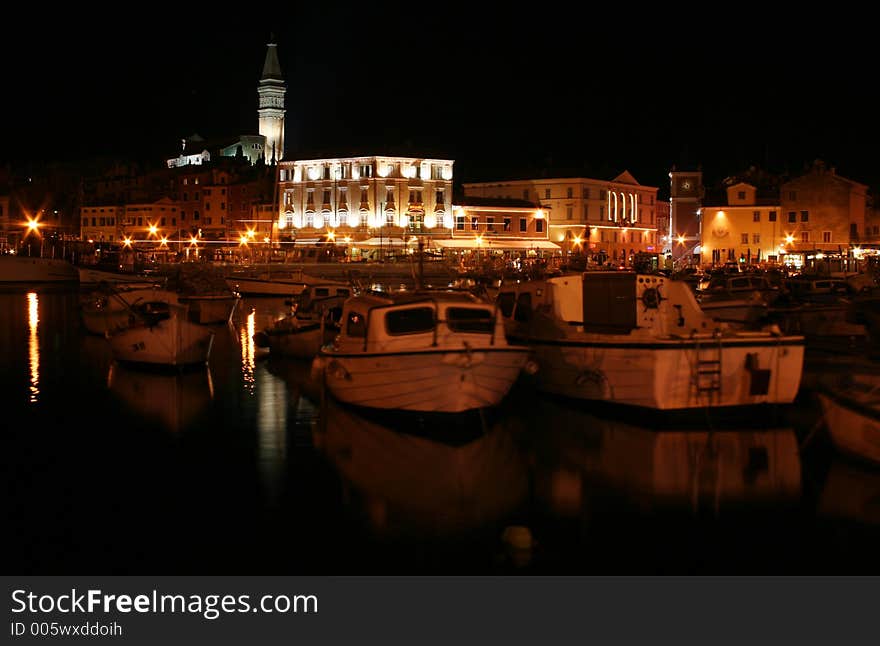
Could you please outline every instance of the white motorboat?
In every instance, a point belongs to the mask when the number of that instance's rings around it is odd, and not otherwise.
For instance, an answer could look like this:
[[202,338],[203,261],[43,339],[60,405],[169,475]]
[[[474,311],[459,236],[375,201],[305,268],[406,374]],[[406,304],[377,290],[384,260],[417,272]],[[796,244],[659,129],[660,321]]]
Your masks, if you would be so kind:
[[505,338],[502,319],[493,305],[466,292],[444,291],[417,291],[388,294],[365,294],[348,298],[343,309],[340,332],[333,344],[322,347],[314,363],[315,372],[321,375],[330,394],[345,403],[365,407],[425,412],[458,412],[495,406],[504,398],[529,360],[529,348],[509,344]]
[[534,347],[537,363],[536,386],[543,391],[572,398],[666,411],[692,411],[709,407],[735,409],[747,406],[792,403],[798,391],[803,366],[804,337],[782,335],[775,326],[749,332],[714,320],[699,307],[688,284],[657,275],[602,271],[557,277],[502,287],[498,297],[499,307],[506,318],[509,340]]
[[0,254],[0,284],[24,283],[28,284],[41,283],[77,283],[79,279],[79,274],[76,267],[68,261],[60,259],[4,254]]
[[207,363],[215,334],[210,328],[187,321],[187,307],[165,301],[147,301],[130,307],[136,320],[124,328],[107,334],[114,360],[122,362],[179,368]]
[[738,274],[723,274],[712,276],[708,283],[696,290],[696,298],[704,312],[714,319],[730,323],[751,324],[759,321],[766,317],[770,307],[778,297],[779,291],[764,275]]

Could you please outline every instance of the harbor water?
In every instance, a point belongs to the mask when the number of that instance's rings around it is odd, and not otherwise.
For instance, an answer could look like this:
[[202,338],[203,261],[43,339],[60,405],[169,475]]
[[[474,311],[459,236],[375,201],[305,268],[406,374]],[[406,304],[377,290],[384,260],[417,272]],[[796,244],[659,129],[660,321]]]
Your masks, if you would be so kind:
[[518,383],[500,408],[480,414],[426,418],[350,409],[335,402],[311,379],[309,362],[261,356],[251,336],[289,309],[281,298],[243,298],[228,325],[217,325],[209,366],[172,374],[114,364],[106,339],[87,334],[80,321],[78,288],[6,289],[0,293],[0,356],[8,500],[5,528],[12,541],[5,570],[21,574],[431,574],[880,574],[880,470],[834,453],[823,427],[820,408],[808,388],[776,417],[722,427],[707,410],[703,421],[684,428],[659,426],[649,414],[627,419],[596,413],[588,404],[554,400]]

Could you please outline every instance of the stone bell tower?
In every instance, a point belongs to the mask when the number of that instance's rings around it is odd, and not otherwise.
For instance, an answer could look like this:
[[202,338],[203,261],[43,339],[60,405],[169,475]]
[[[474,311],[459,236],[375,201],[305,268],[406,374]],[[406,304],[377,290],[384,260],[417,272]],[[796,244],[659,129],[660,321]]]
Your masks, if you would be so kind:
[[270,39],[264,64],[261,79],[258,86],[259,104],[259,134],[265,137],[266,141],[264,153],[266,164],[276,163],[284,158],[284,98],[286,90],[286,85],[283,79],[277,53],[277,46],[273,35]]

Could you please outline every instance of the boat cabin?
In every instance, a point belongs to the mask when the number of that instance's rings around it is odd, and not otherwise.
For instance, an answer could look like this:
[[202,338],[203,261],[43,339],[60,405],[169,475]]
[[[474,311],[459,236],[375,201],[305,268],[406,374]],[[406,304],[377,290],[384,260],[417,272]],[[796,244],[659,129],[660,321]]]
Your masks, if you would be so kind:
[[607,272],[589,272],[537,281],[528,281],[501,289],[497,298],[498,307],[506,322],[507,332],[516,336],[517,331],[532,326],[533,331],[542,333],[533,326],[541,327],[543,321],[565,326],[571,331],[601,334],[629,334],[635,330],[648,329],[657,334],[687,334],[693,331],[706,332],[716,328],[720,325],[703,312],[686,282],[671,280],[665,276],[611,271]]
[[463,344],[492,345],[499,339],[504,340],[503,323],[494,305],[468,293],[438,290],[391,294],[370,293],[352,297],[346,301],[342,312],[341,331],[335,342],[337,351],[380,352],[399,351],[408,352],[416,348],[454,347],[461,348]]

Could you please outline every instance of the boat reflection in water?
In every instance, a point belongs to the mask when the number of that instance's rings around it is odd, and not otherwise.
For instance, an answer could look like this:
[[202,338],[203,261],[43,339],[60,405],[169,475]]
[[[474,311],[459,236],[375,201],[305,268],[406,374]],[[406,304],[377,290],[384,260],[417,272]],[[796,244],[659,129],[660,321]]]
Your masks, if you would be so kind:
[[453,445],[423,436],[401,431],[365,417],[328,397],[322,410],[322,428],[315,431],[314,444],[322,448],[349,487],[349,504],[360,505],[370,529],[382,539],[415,534],[432,539],[443,536],[450,537],[472,530],[490,528],[494,537],[504,527],[494,525],[516,509],[528,497],[528,466],[510,435],[500,426],[476,430],[471,441]]
[[179,432],[191,425],[206,409],[213,398],[214,392],[210,369],[206,367],[202,370],[172,374],[131,369],[114,361],[109,368],[107,379],[108,388],[133,410],[148,419],[173,432]]
[[723,508],[794,503],[800,499],[802,474],[798,442],[793,428],[717,430],[657,430],[594,416],[564,405],[542,400],[539,410],[543,419],[553,420],[549,461],[551,466],[540,486],[556,513],[575,515],[583,508],[585,492],[610,491],[643,510],[681,508],[695,512],[718,512]]
[[835,457],[828,472],[818,505],[818,515],[823,516],[880,527],[880,470],[867,464],[854,462],[843,458]]

